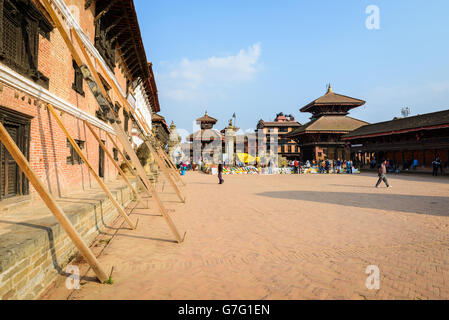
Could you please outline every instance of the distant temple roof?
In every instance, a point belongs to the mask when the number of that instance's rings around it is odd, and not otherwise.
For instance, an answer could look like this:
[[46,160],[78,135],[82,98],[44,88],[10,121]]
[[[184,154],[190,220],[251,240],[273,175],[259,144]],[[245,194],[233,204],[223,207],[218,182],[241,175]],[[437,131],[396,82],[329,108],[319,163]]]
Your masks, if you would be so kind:
[[204,116],[200,118],[197,119],[197,123],[211,123],[216,124],[218,120],[214,118],[209,116],[206,111]]
[[363,126],[343,137],[344,140],[374,136],[397,134],[413,131],[434,129],[444,127],[449,127],[449,110],[442,111],[404,118]]
[[343,112],[347,114],[347,112],[351,109],[362,106],[366,103],[364,100],[362,100],[346,96],[334,93],[331,86],[329,85],[327,93],[323,96],[313,101],[301,109],[299,110],[302,112],[318,113],[316,109],[324,109],[321,107],[329,107],[342,106],[346,107],[339,114]]
[[368,124],[367,122],[356,119],[346,116],[324,116],[310,122],[296,129],[286,136],[295,136],[304,133],[322,132],[326,132],[347,133],[359,128]]

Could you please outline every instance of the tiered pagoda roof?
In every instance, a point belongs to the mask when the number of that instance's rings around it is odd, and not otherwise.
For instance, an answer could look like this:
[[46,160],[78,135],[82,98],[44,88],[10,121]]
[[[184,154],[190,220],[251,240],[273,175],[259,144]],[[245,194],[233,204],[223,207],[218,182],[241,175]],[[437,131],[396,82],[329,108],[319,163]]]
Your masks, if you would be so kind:
[[216,118],[210,117],[206,111],[204,116],[196,120],[199,126],[200,124],[201,130],[195,132],[187,137],[187,141],[200,140],[206,142],[210,141],[219,140],[223,140],[224,138],[222,134],[217,130],[212,128],[218,121]]
[[318,117],[324,115],[347,115],[350,110],[364,105],[366,102],[362,100],[339,94],[334,93],[331,86],[329,85],[327,93],[323,96],[313,101],[299,110],[302,112],[307,112],[312,113],[314,117]]
[[348,116],[350,110],[364,105],[366,102],[362,100],[334,93],[331,86],[329,85],[327,93],[323,96],[311,102],[300,110],[302,112],[309,112],[313,115],[310,122],[303,125],[289,133],[286,137],[292,137],[309,133],[335,133],[346,134],[368,124],[367,122],[352,118]]

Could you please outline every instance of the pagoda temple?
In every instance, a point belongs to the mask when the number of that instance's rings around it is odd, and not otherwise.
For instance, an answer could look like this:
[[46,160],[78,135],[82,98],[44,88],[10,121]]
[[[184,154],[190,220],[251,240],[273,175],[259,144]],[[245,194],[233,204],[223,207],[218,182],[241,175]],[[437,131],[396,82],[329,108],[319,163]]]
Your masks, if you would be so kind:
[[311,121],[294,130],[284,137],[295,140],[301,149],[301,161],[314,160],[319,161],[327,159],[331,160],[344,159],[350,159],[350,150],[341,139],[341,137],[367,124],[366,122],[352,118],[348,116],[350,110],[364,105],[366,102],[362,100],[334,93],[331,86],[329,85],[327,93],[323,96],[311,102],[300,110],[302,112],[307,112],[312,114]]
[[[187,141],[192,142],[191,149],[191,158],[193,162],[197,163],[199,159],[194,159],[194,148],[199,148],[201,145],[201,152],[207,149],[212,142],[219,140],[223,144],[224,137],[219,131],[213,128],[218,120],[208,115],[207,110],[204,116],[196,120],[201,129],[188,136]],[[220,156],[212,151],[208,154],[214,159],[213,162],[218,163],[219,159],[216,157]]]

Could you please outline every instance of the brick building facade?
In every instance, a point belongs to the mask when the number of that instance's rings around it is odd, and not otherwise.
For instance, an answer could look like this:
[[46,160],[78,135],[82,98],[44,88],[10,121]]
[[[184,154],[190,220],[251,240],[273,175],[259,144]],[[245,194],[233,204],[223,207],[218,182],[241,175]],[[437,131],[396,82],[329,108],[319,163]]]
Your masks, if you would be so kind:
[[[56,108],[69,132],[82,148],[90,163],[107,182],[117,178],[116,169],[99,147],[98,143],[82,121],[87,120],[95,129],[111,153],[117,153],[106,132],[116,137],[111,127],[100,114],[97,102],[84,80],[58,30],[53,26],[49,15],[39,0],[0,0],[0,93],[0,119],[29,160],[32,167],[53,194],[59,196],[67,192],[91,187],[94,180],[86,167],[78,158],[46,106],[48,102]],[[141,38],[133,1],[53,0],[52,5],[64,23],[64,28],[70,33],[70,28],[76,29],[81,36],[84,45],[91,57],[101,63],[125,97],[135,105],[134,90],[140,86],[144,98],[138,99],[144,108],[151,109],[151,101],[155,101],[150,72]],[[5,201],[17,201],[21,199],[36,199],[36,194],[6,150],[1,145],[0,180],[0,204]],[[129,115],[125,112],[113,90],[109,90],[109,95],[114,103],[126,132],[131,133],[133,125]],[[100,67],[96,65],[106,89],[111,89]]]
[[278,141],[277,142],[277,154],[285,158],[290,161],[293,160],[300,160],[300,150],[299,146],[295,141],[285,136],[290,133],[302,125],[298,122],[294,120],[296,119],[291,115],[286,116],[282,113],[278,113],[274,121],[270,122],[260,120],[257,126],[256,134],[259,135],[259,131],[262,131],[262,133],[266,138],[266,147],[267,151],[271,151],[270,149],[273,142],[271,136],[277,136]]

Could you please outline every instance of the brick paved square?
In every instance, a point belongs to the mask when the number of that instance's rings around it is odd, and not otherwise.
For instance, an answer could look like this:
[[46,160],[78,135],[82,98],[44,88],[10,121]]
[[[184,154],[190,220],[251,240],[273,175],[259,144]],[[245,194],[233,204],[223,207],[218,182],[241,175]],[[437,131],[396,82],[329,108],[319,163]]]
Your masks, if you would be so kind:
[[[225,185],[219,185],[216,177],[190,172],[185,178],[188,185],[183,190],[187,197],[187,204],[178,204],[174,192],[165,187],[163,199],[179,229],[187,232],[186,241],[180,245],[173,243],[170,231],[150,201],[151,209],[134,208],[131,217],[140,219],[139,228],[134,231],[120,229],[99,257],[100,262],[108,268],[114,267],[114,286],[109,286],[88,282],[83,283],[81,290],[67,291],[62,283],[42,297],[48,299],[64,298],[77,299],[449,299],[449,211],[449,179],[440,177],[402,175],[390,176],[393,189],[374,188],[377,178],[373,174],[344,175],[227,176]],[[378,266],[380,273],[380,290],[367,290],[365,269],[371,265]]]

